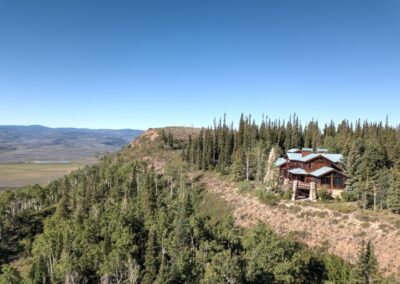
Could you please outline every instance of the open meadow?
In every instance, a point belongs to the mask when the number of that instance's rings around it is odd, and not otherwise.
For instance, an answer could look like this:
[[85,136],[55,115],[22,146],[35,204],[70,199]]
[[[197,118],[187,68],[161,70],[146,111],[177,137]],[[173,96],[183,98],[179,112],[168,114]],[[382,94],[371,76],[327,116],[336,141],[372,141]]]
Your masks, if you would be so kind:
[[0,191],[11,189],[32,184],[36,184],[45,185],[51,181],[55,179],[63,176],[68,173],[86,165],[82,163],[50,163],[46,164],[28,163],[4,163],[0,165]]

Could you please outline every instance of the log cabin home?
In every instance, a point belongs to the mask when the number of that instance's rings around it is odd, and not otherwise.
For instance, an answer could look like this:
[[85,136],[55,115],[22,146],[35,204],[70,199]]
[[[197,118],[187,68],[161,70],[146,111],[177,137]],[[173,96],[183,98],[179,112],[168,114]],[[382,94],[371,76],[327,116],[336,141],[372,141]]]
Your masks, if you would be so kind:
[[299,189],[302,190],[305,198],[309,194],[310,182],[315,182],[317,189],[324,187],[326,188],[335,196],[339,195],[345,188],[347,177],[343,171],[343,156],[340,154],[329,153],[327,149],[317,148],[316,152],[311,148],[303,148],[301,149],[294,149],[288,150],[284,157],[278,158],[275,164],[279,169],[279,173],[280,183],[283,184],[285,180],[288,180],[289,184],[296,180],[299,181]]

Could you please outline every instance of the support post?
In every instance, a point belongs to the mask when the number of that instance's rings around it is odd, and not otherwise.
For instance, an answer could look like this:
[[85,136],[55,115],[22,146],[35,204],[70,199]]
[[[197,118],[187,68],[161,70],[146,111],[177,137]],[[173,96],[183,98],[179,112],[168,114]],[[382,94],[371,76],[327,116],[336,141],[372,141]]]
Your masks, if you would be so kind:
[[316,183],[314,182],[310,182],[310,187],[309,200],[315,202],[317,201],[317,196]]
[[292,201],[293,201],[297,200],[298,190],[298,183],[299,183],[296,179],[294,182],[293,180],[293,184],[292,193],[293,191],[292,197]]

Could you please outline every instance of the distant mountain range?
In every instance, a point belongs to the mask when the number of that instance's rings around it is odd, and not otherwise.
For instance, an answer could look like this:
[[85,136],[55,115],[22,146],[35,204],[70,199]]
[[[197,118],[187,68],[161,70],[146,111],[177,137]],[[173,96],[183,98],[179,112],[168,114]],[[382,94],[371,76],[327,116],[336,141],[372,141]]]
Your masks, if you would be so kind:
[[58,128],[51,128],[38,125],[24,126],[0,125],[0,163],[29,162],[85,162],[95,157],[96,153],[114,152],[120,149],[143,132],[142,130],[123,129],[119,130],[101,129]]

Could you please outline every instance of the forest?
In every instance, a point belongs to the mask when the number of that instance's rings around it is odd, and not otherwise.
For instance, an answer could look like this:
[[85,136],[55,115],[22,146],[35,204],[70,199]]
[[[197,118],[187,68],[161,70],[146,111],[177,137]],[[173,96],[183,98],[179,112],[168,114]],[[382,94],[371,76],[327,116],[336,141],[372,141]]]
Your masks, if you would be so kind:
[[[262,183],[266,172],[268,155],[272,148],[277,147],[281,154],[291,148],[307,147],[315,149],[319,147],[327,148],[331,153],[341,153],[346,158],[343,162],[346,173],[349,177],[343,197],[346,201],[356,201],[361,208],[366,209],[379,210],[388,209],[395,213],[400,213],[400,128],[392,126],[387,122],[372,123],[367,121],[362,122],[359,120],[354,123],[344,120],[336,126],[333,121],[322,126],[316,121],[312,121],[304,125],[294,113],[287,121],[264,119],[259,125],[249,116],[241,116],[238,127],[234,129],[233,124],[228,125],[225,118],[215,121],[213,127],[203,128],[199,135],[191,136],[178,147],[183,147],[182,156],[185,161],[195,165],[200,170],[214,170],[222,174],[231,176],[236,180],[254,180]],[[167,134],[163,134],[165,144],[171,139]]]
[[[247,229],[236,226],[228,206],[215,196],[207,193],[190,170],[190,163],[200,170],[214,170],[237,179],[261,180],[264,174],[266,155],[275,144],[283,150],[302,145],[314,147],[324,145],[348,155],[348,170],[356,169],[351,185],[360,203],[368,201],[366,207],[372,207],[371,195],[383,170],[389,178],[389,192],[380,192],[378,205],[395,211],[391,200],[397,180],[397,129],[377,124],[352,125],[344,123],[336,128],[332,125],[321,131],[314,121],[303,130],[296,116],[287,123],[265,121],[258,127],[251,119],[242,117],[237,131],[223,121],[187,139],[175,139],[171,133],[161,132],[161,142],[152,151],[170,151],[180,159],[165,165],[165,171],[161,173],[148,162],[123,152],[106,155],[96,164],[74,172],[43,187],[37,185],[0,193],[0,283],[217,283],[390,283],[381,276],[372,244],[366,241],[359,249],[357,262],[352,265],[322,249],[311,249],[289,237],[278,236],[262,223]],[[28,261],[27,270],[24,274],[15,267],[15,261],[22,258]]]

